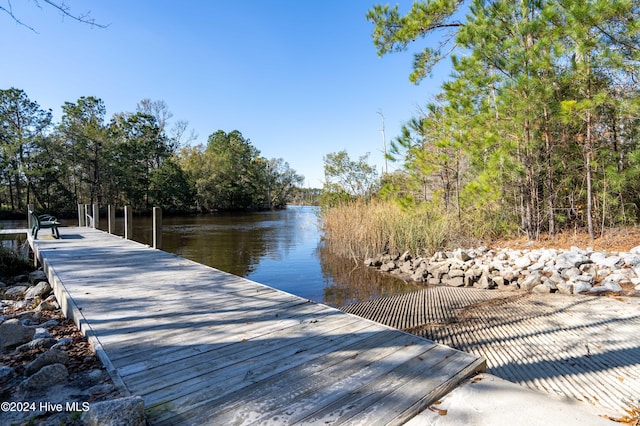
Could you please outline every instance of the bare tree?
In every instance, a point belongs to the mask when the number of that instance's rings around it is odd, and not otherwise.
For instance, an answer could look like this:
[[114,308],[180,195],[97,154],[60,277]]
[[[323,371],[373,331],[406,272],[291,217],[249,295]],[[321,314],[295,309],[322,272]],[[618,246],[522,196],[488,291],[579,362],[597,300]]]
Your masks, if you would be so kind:
[[[65,0],[56,1],[52,0],[31,0],[38,8],[42,9],[40,1],[57,10],[64,19],[67,18],[90,26],[100,28],[107,28],[108,25],[97,23],[94,18],[91,17],[90,11],[79,13],[73,12]],[[37,33],[37,31],[31,26],[26,23],[18,16],[14,12],[12,2],[11,0],[3,0],[4,4],[0,3],[0,11],[4,12],[10,16],[16,23],[29,29]]]
[[137,111],[153,116],[156,120],[159,127],[160,131],[165,131],[168,121],[173,117],[173,113],[170,111],[168,106],[165,101],[160,100],[154,101],[147,98],[139,102],[136,109]]

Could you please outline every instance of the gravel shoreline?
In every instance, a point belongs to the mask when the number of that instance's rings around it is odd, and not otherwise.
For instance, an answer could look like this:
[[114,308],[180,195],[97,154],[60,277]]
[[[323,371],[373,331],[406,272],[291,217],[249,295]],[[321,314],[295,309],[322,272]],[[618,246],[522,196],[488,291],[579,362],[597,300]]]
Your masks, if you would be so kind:
[[[0,315],[0,390],[2,405],[0,412],[0,425],[63,425],[116,424],[111,421],[132,399],[120,394],[85,337],[70,319],[65,318],[55,297],[42,271],[35,271],[28,275],[19,275],[0,281],[2,315]],[[141,399],[135,401],[141,414]]]

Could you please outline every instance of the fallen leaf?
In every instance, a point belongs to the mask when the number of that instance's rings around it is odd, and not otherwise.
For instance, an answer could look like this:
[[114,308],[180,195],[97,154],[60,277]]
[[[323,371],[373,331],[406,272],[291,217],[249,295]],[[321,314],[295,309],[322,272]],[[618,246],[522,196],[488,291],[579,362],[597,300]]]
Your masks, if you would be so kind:
[[430,410],[437,413],[441,416],[443,416],[447,415],[448,411],[445,409],[440,409],[436,407],[430,406],[429,409]]

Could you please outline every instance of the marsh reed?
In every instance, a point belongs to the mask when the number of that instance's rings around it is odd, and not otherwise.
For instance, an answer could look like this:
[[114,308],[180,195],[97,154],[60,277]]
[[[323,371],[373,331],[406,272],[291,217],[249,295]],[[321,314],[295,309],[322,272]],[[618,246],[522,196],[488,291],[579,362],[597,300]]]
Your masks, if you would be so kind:
[[385,252],[401,252],[408,251],[415,255],[429,255],[436,251],[468,242],[464,227],[455,215],[436,211],[426,205],[421,207],[403,208],[399,203],[376,200],[366,201],[358,200],[338,205],[325,210],[322,219],[326,247],[339,256],[361,259]]

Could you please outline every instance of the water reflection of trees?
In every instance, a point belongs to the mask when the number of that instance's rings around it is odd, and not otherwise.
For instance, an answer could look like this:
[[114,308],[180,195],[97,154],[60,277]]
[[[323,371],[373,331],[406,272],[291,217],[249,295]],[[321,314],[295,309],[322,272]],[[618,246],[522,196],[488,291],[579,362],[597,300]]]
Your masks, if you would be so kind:
[[[262,260],[266,258],[277,261],[288,256],[290,250],[305,243],[305,239],[314,240],[317,236],[317,228],[309,229],[310,225],[316,226],[314,209],[309,207],[294,208],[278,211],[269,211],[265,212],[213,214],[192,216],[168,216],[163,219],[163,250],[174,253],[182,257],[240,276],[247,276],[254,272]],[[151,244],[152,217],[140,217],[136,216],[133,221],[133,239],[144,244]],[[124,235],[123,218],[117,218],[115,229],[116,235]],[[102,221],[101,226],[106,230],[106,221]]]
[[365,267],[361,262],[337,256],[320,244],[318,250],[323,276],[327,284],[324,289],[324,303],[337,307],[385,296],[395,295],[417,290],[422,288],[414,283],[408,282],[389,274],[383,274],[372,268]]
[[235,224],[234,226],[208,226],[194,226],[190,233],[187,228],[183,226],[181,232],[167,233],[168,238],[164,242],[167,250],[200,263],[212,266],[223,271],[240,276],[246,276],[254,271],[259,262],[271,250],[278,250],[273,246],[277,244],[276,231],[268,227],[251,226],[248,222],[245,226]]
[[0,235],[0,247],[11,251],[17,254],[22,257],[27,258],[29,257],[29,245],[24,235]]

